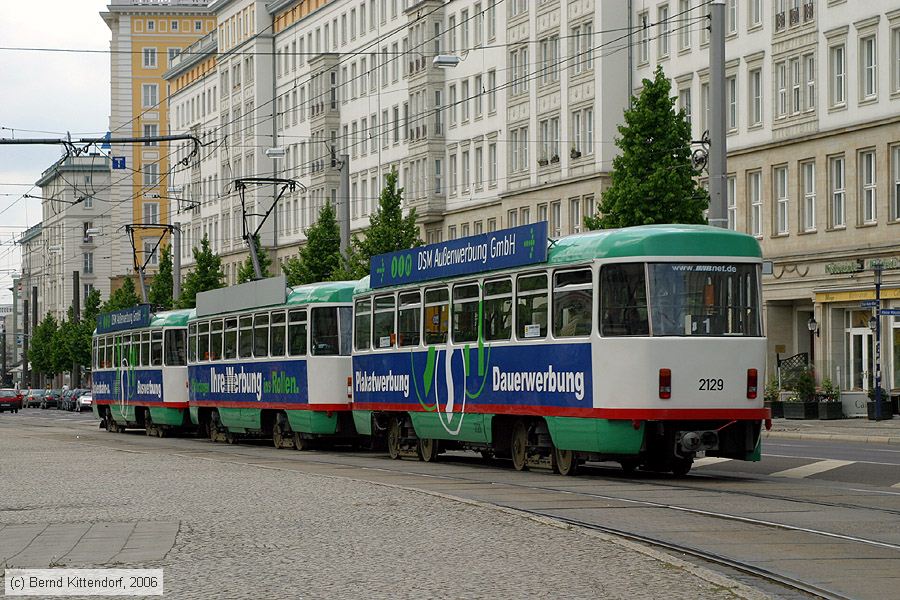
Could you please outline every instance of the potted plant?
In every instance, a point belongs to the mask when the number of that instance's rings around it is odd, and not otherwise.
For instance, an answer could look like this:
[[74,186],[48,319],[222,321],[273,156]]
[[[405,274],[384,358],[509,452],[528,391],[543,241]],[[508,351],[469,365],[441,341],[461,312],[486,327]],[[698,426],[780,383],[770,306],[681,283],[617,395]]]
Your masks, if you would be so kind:
[[548,160],[547,158],[543,157],[542,157],[538,159],[538,162],[539,166],[547,166],[549,161]]
[[582,153],[573,145],[571,149],[570,150],[570,158],[575,159],[579,159],[582,155]]
[[558,154],[554,154],[550,159],[550,162],[553,163],[558,163],[560,159]]
[[840,401],[840,392],[829,378],[825,378],[822,382],[822,386],[817,391],[819,420],[830,420],[843,418],[842,405]]
[[792,384],[793,393],[784,406],[784,415],[786,419],[814,419],[818,418],[818,404],[815,397],[816,391],[815,380],[812,372],[807,370],[798,373]]
[[784,404],[780,399],[779,389],[776,380],[772,379],[767,384],[764,391],[764,406],[769,409],[771,418],[784,418]]
[[867,415],[869,420],[889,420],[893,418],[891,401],[888,392],[880,387],[880,418],[876,417],[876,388],[872,387],[868,392],[869,401],[867,403]]

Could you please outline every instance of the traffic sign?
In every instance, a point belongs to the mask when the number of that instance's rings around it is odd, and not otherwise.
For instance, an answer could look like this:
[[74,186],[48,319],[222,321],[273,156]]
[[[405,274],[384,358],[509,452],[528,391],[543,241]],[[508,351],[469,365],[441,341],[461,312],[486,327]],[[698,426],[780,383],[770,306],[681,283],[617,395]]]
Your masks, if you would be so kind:
[[121,170],[126,168],[126,157],[112,157],[112,168],[115,170]]
[[875,308],[879,306],[879,301],[875,300],[864,300],[860,302],[860,307],[863,308]]
[[900,316],[900,308],[884,308],[879,311],[880,316]]

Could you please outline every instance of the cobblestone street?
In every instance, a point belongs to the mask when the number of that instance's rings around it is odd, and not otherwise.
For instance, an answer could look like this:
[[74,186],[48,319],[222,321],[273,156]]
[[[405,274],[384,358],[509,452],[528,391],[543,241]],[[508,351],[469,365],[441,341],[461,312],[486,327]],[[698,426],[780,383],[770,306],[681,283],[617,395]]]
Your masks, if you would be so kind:
[[[264,458],[251,465],[203,459],[203,455],[226,448],[194,440],[171,440],[180,446],[176,453],[134,433],[124,436],[101,434],[84,422],[78,439],[72,429],[15,429],[7,424],[0,435],[3,485],[0,489],[0,561],[12,566],[116,566],[165,568],[166,596],[179,598],[412,597],[519,597],[540,596],[596,598],[735,597],[728,590],[668,561],[664,562],[599,536],[543,523],[506,512],[388,486],[268,468]],[[142,450],[123,451],[111,448],[126,437]]]

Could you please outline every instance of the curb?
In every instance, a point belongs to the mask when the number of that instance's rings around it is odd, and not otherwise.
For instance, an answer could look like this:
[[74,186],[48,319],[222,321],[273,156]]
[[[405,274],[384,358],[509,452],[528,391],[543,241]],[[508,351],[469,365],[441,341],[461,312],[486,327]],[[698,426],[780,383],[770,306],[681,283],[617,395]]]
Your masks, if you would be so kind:
[[839,434],[815,433],[807,433],[791,431],[770,431],[765,433],[765,438],[778,438],[783,439],[806,440],[843,441],[851,442],[872,443],[900,445],[900,437],[891,436],[869,435]]

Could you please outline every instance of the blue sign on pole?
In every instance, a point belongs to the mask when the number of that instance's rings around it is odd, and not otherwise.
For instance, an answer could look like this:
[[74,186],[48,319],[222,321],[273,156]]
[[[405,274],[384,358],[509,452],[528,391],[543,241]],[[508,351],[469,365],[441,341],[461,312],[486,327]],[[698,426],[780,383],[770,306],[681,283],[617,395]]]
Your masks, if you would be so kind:
[[370,260],[370,287],[377,288],[483,272],[545,262],[547,258],[547,238],[548,226],[546,221],[467,237],[376,256]]
[[877,300],[864,300],[860,302],[860,307],[863,308],[875,308],[879,306],[879,301]]
[[879,311],[881,316],[900,316],[900,308],[884,308]]
[[149,326],[151,318],[150,304],[143,304],[135,307],[107,313],[103,313],[97,316],[97,333],[100,334]]
[[112,169],[117,170],[121,170],[126,168],[126,157],[112,157]]

